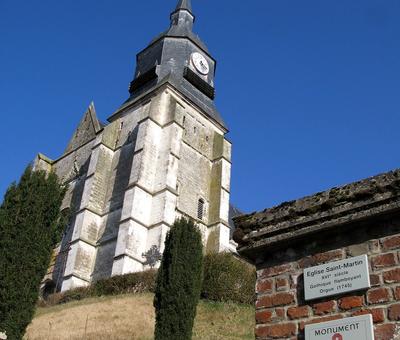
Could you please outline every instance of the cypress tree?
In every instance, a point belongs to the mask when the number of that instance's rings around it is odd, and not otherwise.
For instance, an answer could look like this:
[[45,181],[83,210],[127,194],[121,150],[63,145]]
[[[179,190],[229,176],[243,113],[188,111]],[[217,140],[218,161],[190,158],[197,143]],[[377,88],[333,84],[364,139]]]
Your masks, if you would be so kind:
[[64,188],[60,184],[56,175],[52,173],[48,174],[42,171],[33,171],[31,167],[27,167],[18,184],[12,184],[7,191],[0,209],[0,332],[6,332],[9,339],[17,340],[22,339],[26,328],[32,319],[39,293],[39,287],[48,267],[53,247],[58,242],[61,235],[60,208],[65,192]]
[[162,259],[161,265],[158,273],[154,303],[156,315],[155,340],[190,340],[192,337],[192,330],[198,301],[200,296],[202,275],[203,253],[201,235],[198,229],[192,221],[188,221],[184,219],[180,219],[175,222],[166,238],[165,249]]

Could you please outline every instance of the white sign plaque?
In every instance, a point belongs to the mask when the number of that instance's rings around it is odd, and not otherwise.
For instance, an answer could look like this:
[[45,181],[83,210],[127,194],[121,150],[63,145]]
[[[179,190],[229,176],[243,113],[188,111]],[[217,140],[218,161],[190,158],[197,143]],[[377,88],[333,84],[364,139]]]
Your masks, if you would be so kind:
[[344,293],[369,288],[371,287],[370,282],[368,259],[367,255],[363,255],[356,257],[350,258],[313,267],[308,268],[304,270],[304,279],[305,299],[306,301],[315,299]]
[[305,339],[308,340],[374,340],[373,323],[371,314],[326,322],[322,323],[307,325],[305,327]]

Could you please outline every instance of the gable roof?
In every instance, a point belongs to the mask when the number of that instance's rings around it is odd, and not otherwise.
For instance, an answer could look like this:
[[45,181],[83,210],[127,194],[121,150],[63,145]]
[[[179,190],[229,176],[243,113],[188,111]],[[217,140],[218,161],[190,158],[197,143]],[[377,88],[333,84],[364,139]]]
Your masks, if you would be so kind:
[[100,123],[98,120],[93,102],[91,102],[88,108],[84,114],[67,147],[64,153],[65,154],[75,150],[86,143],[93,139],[96,135],[102,128]]

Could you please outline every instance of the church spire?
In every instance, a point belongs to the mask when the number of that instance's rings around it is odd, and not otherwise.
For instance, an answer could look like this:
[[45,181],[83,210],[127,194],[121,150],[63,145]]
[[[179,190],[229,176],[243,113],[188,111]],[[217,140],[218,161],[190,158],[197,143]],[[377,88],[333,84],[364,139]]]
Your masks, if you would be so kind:
[[[137,60],[134,78],[129,88],[130,97],[126,103],[131,103],[166,83],[170,84],[214,121],[225,129],[226,127],[214,103],[215,94],[214,83],[216,62],[201,39],[193,31],[195,17],[192,11],[191,0],[176,0],[170,18],[170,27],[151,41],[149,45],[137,55]],[[110,117],[111,122],[115,117]]]
[[179,1],[176,7],[175,11],[186,10],[192,13],[192,11],[191,0],[179,0]]
[[175,9],[171,14],[171,26],[176,26],[185,27],[186,30],[192,31],[193,25],[195,18],[195,17],[192,12],[191,0],[179,0]]

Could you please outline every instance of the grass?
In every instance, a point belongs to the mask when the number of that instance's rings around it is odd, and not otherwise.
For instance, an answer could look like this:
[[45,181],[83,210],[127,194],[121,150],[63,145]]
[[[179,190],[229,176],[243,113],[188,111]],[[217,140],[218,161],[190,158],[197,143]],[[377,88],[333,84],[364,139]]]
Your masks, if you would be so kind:
[[[62,305],[44,308],[38,308],[34,319],[28,328],[24,340],[92,340],[96,339],[121,340],[153,340],[154,324],[154,310],[152,304],[153,294],[130,295],[112,296],[96,298],[91,298]],[[202,301],[199,304],[193,332],[193,339],[213,340],[218,339],[254,339],[254,308],[250,306],[225,303]]]

